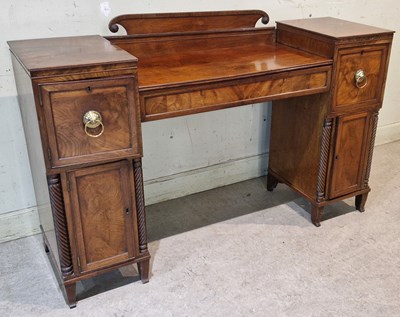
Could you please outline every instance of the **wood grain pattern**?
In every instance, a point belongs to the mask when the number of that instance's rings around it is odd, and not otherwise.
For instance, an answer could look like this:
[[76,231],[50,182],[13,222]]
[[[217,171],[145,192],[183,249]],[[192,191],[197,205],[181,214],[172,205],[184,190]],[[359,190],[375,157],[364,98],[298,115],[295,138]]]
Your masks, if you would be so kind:
[[[48,136],[51,154],[51,166],[64,166],[70,164],[101,161],[106,157],[114,158],[140,155],[141,151],[140,131],[138,112],[134,99],[135,85],[133,77],[75,82],[68,83],[43,85],[41,88],[48,132]],[[99,111],[103,119],[104,132],[101,136],[96,138],[90,137],[86,134],[82,120],[84,114],[91,110]]]
[[336,142],[334,153],[334,158],[332,174],[332,181],[330,189],[329,197],[334,198],[346,194],[350,192],[359,190],[363,184],[365,153],[368,135],[369,113],[361,113],[340,117],[338,118]]
[[8,42],[11,52],[18,58],[25,69],[31,77],[35,77],[48,76],[49,74],[65,74],[77,72],[83,67],[101,70],[111,67],[114,69],[119,68],[135,67],[137,60],[134,56],[116,46],[112,45],[110,42],[98,35],[91,36],[65,37],[58,38],[25,40]]
[[333,58],[335,51],[335,43],[329,39],[322,37],[317,34],[311,34],[307,33],[307,36],[304,36],[305,31],[296,30],[283,24],[278,23],[278,27],[276,31],[276,37],[277,42],[288,46],[308,52],[314,54],[328,58]]
[[[180,65],[183,63],[190,63],[200,59],[204,63],[211,62],[213,58],[218,58],[223,61],[224,54],[231,54],[230,50],[247,50],[251,55],[253,50],[260,50],[259,46],[270,45],[274,43],[275,35],[275,29],[271,27],[267,28],[259,28],[250,30],[246,29],[241,29],[227,30],[198,35],[184,33],[155,35],[147,35],[138,37],[128,36],[116,36],[108,37],[108,40],[115,45],[129,52],[138,58],[138,67],[141,68],[147,66]],[[224,50],[223,55],[219,50]]]
[[149,94],[142,94],[142,113],[145,121],[155,119],[182,115],[191,113],[207,111],[245,104],[285,98],[297,95],[306,95],[325,91],[329,88],[330,68],[324,67],[311,69],[306,72],[294,72],[277,76],[262,76],[250,80],[246,83],[228,82],[220,87],[216,88],[206,88],[190,91],[191,92],[169,91],[164,95],[160,95],[163,91]]
[[[365,47],[339,50],[338,59],[337,87],[335,92],[336,98],[335,108],[349,107],[356,104],[365,103],[376,103],[381,102],[383,89],[382,88],[385,76],[384,70],[388,47],[380,45],[378,46],[369,46]],[[357,70],[363,70],[367,77],[367,82],[365,88],[357,88],[355,84],[354,76]]]
[[286,46],[275,44],[270,30],[259,30],[252,32],[237,32],[230,34],[216,34],[198,37],[194,36],[174,36],[163,38],[132,39],[110,38],[113,43],[128,51],[139,58],[138,78],[140,91],[146,91],[151,89],[166,88],[192,82],[208,82],[220,79],[239,79],[246,76],[268,74],[276,72],[303,69],[307,66],[311,67],[316,66],[331,65],[331,59],[318,56],[290,48]]
[[128,35],[139,34],[166,33],[183,32],[190,32],[227,29],[244,28],[250,28],[254,27],[257,21],[261,19],[263,24],[269,23],[269,16],[264,11],[258,10],[240,11],[199,12],[167,13],[145,14],[131,14],[118,16],[112,19],[109,24],[110,31],[115,33],[119,29],[118,24],[123,26]]
[[277,22],[278,29],[282,25],[289,26],[290,28],[303,30],[313,34],[322,34],[326,37],[337,42],[343,39],[354,38],[358,41],[362,40],[366,37],[370,37],[374,35],[383,36],[392,36],[394,32],[390,30],[344,20],[330,17],[322,17],[324,18],[301,19],[282,21]]
[[[301,184],[293,185],[294,181],[302,168],[300,164],[289,173],[283,169],[276,172],[272,170],[272,176],[290,186],[299,193],[309,199],[312,205],[311,216],[312,222],[319,227],[323,211],[323,207],[349,197],[356,196],[356,209],[363,211],[369,190],[368,180],[371,158],[368,149],[372,148],[374,126],[369,126],[375,122],[371,117],[371,113],[376,113],[381,107],[387,71],[389,54],[394,31],[372,27],[332,18],[316,18],[311,19],[284,21],[277,23],[277,42],[307,52],[333,59],[332,80],[332,88],[326,100],[327,113],[323,116],[328,120],[334,119],[333,125],[328,125],[323,129],[327,132],[322,134],[321,152],[316,198],[307,194],[309,188],[308,184]],[[367,75],[368,84],[363,88],[356,88],[354,77],[355,72],[360,69],[364,70]],[[291,160],[280,156],[282,161],[281,166],[287,166]],[[282,111],[281,117],[293,115],[292,111]],[[297,140],[293,137],[292,147],[297,147]],[[270,157],[271,162],[280,161],[276,158]],[[309,124],[319,124],[319,120]],[[279,141],[271,140],[272,144]],[[273,132],[270,137],[275,138]]]
[[[65,244],[61,246],[64,275],[56,272],[66,290],[68,304],[75,305],[75,283],[125,265],[137,263],[142,281],[148,282],[149,266],[141,158],[142,154],[140,120],[152,120],[273,99],[269,176],[268,189],[272,189],[277,181],[284,182],[311,202],[313,223],[319,226],[324,206],[356,195],[356,209],[363,210],[369,189],[367,185],[372,154],[372,147],[377,121],[373,115],[381,106],[393,32],[329,18],[279,22],[277,30],[269,27],[255,28],[256,20],[269,18],[263,11],[225,11],[209,13],[175,13],[120,16],[109,23],[114,32],[118,24],[124,26],[130,35],[111,37],[107,40],[97,36],[14,41],[9,43],[19,73],[26,77],[25,85],[32,87],[24,104],[30,103],[29,118],[39,121],[37,125],[28,124],[45,156],[46,172],[49,177],[49,191],[66,233],[58,236],[59,244],[71,239],[69,254]],[[105,133],[97,140],[82,138],[83,127],[82,116],[86,110],[100,110],[104,117]],[[370,78],[368,91],[354,91],[351,86],[354,68],[365,68]],[[23,100],[25,90],[19,82],[19,90]]]
[[71,200],[73,207],[80,264],[82,272],[99,268],[126,260],[134,256],[134,243],[132,214],[130,192],[129,174],[131,170],[127,161],[119,162],[82,169],[69,173],[68,177],[71,184]]
[[[146,91],[159,88],[168,88],[184,84],[213,82],[221,80],[245,79],[249,77],[293,71],[321,66],[327,66],[331,65],[331,60],[306,53],[299,52],[290,48],[279,45],[263,44],[265,45],[234,47],[211,49],[210,50],[204,49],[198,53],[194,54],[182,52],[179,59],[176,63],[172,60],[157,61],[152,64],[152,58],[148,56],[148,62],[152,66],[145,66],[139,69],[139,91]],[[289,72],[285,75],[290,76]]]
[[323,127],[329,104],[329,93],[313,95],[273,101],[272,108],[271,135],[270,144],[269,170],[282,181],[309,199],[315,201],[317,190],[317,182],[319,170]]

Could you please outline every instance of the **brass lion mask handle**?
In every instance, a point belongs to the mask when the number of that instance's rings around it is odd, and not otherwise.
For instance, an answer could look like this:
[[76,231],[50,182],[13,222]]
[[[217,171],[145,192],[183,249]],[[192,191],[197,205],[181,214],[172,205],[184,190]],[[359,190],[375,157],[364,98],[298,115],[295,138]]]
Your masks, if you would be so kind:
[[364,71],[365,70],[360,69],[358,70],[357,70],[354,76],[355,83],[356,87],[360,89],[365,87],[366,86],[368,81],[367,82],[367,77]]
[[[84,129],[85,133],[90,137],[96,138],[103,134],[104,130],[104,125],[102,121],[102,117],[100,113],[94,110],[90,110],[83,115],[83,119]],[[90,130],[98,128],[99,126],[101,127],[100,132],[96,133],[98,134],[92,133],[92,131]]]

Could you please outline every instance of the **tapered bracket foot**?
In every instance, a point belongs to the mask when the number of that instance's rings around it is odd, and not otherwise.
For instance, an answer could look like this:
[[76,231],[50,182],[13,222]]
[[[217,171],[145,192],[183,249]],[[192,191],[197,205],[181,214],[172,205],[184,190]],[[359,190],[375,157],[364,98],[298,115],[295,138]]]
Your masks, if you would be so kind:
[[76,307],[76,283],[71,283],[73,284],[65,285],[66,300],[67,304],[71,309]]
[[267,176],[267,190],[271,192],[277,187],[278,181],[274,176],[269,173]]
[[355,203],[356,209],[360,211],[360,212],[364,212],[365,210],[365,205],[367,200],[368,194],[369,193],[364,193],[366,194],[357,195],[355,198]]
[[323,212],[323,207],[317,207],[319,206],[312,205],[311,212],[311,220],[313,224],[317,227],[320,227],[321,224],[320,223]]
[[142,261],[137,264],[140,277],[141,280],[143,284],[148,283],[149,281],[149,269],[150,261],[148,260],[144,260],[146,261]]

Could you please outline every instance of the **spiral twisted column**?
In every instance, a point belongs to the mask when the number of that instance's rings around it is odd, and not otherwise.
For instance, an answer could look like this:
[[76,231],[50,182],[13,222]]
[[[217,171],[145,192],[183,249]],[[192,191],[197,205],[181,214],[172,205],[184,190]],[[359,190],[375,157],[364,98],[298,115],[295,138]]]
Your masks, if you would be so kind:
[[325,198],[325,192],[327,172],[330,144],[331,135],[333,119],[329,118],[325,120],[322,133],[321,153],[320,155],[319,168],[317,182],[317,202],[322,202]]
[[364,186],[367,187],[368,185],[370,175],[372,159],[375,141],[376,134],[378,121],[378,114],[377,112],[373,114],[372,121],[372,131],[370,139],[370,143],[369,146],[367,163],[366,172],[364,180]]
[[139,250],[141,254],[148,251],[147,243],[147,239],[146,224],[145,213],[144,196],[143,183],[142,166],[141,157],[133,160],[134,173],[135,185],[136,203],[137,211],[138,227],[139,239]]
[[49,175],[47,178],[50,200],[56,236],[57,236],[57,245],[59,253],[61,272],[64,278],[71,276],[73,273],[73,265],[71,255],[70,243],[67,224],[65,212],[64,201],[62,191],[60,175]]

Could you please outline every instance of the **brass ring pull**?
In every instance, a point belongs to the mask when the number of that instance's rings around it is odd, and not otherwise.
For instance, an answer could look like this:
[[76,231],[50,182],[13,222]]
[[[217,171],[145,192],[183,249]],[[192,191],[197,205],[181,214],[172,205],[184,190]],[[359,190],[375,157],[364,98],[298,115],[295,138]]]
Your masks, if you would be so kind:
[[[84,130],[86,134],[90,137],[96,138],[103,134],[104,130],[104,125],[102,121],[102,118],[99,112],[93,110],[89,110],[91,111],[86,112],[83,117]],[[100,132],[96,134],[92,133],[91,133],[89,129],[95,129],[99,127],[100,125],[101,129]]]
[[368,81],[367,82],[367,77],[365,73],[362,69],[358,69],[360,70],[357,70],[354,76],[355,83],[356,87],[360,89],[365,87],[366,86]]

